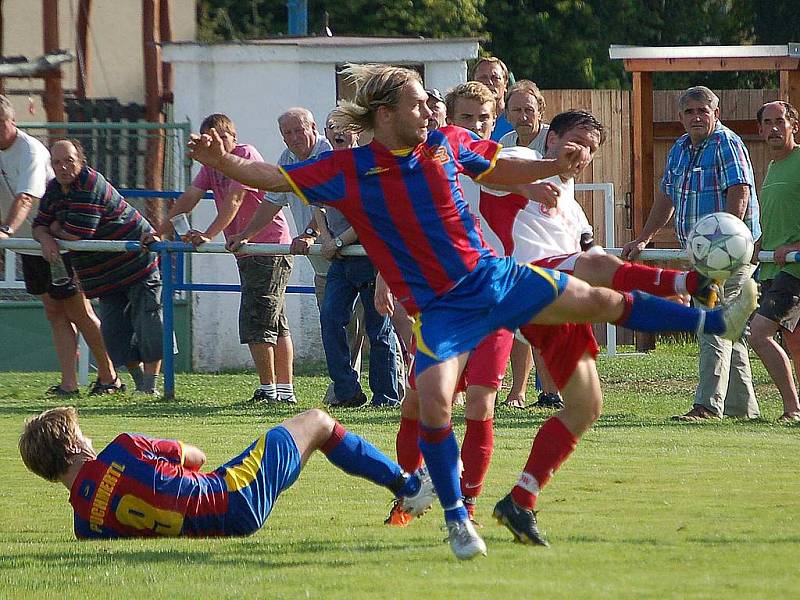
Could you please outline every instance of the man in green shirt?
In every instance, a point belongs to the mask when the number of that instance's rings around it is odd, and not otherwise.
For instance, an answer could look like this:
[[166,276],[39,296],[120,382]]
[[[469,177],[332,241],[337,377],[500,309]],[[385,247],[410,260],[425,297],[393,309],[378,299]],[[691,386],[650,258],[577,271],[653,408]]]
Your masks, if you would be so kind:
[[773,337],[781,330],[783,342],[790,352],[797,372],[800,362],[800,329],[796,329],[800,316],[800,262],[787,262],[787,254],[800,250],[800,147],[795,139],[799,124],[798,111],[790,103],[777,101],[764,104],[757,114],[760,136],[765,140],[771,160],[760,195],[762,236],[757,244],[757,250],[774,251],[774,262],[762,262],[759,275],[762,291],[761,304],[751,322],[750,344],[762,361],[781,394],[784,410],[779,422],[800,422],[800,407],[797,388],[791,372],[791,362],[785,350]]

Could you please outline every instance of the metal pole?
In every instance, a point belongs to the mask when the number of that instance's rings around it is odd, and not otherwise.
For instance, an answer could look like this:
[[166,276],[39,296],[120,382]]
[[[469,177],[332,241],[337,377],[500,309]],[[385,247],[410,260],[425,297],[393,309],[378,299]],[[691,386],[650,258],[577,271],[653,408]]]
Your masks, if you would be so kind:
[[163,354],[162,363],[162,371],[164,379],[164,399],[173,400],[175,396],[175,381],[173,348],[174,330],[174,308],[173,303],[174,295],[173,271],[171,262],[172,254],[166,249],[159,251],[162,268],[162,295],[163,327],[162,350]]

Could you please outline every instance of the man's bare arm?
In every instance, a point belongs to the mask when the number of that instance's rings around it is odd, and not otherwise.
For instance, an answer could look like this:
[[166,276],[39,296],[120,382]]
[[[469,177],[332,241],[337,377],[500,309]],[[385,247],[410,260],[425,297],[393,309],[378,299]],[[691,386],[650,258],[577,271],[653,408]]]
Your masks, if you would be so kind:
[[199,135],[193,134],[188,144],[190,157],[221,172],[231,178],[251,187],[269,191],[286,192],[292,191],[291,186],[277,166],[268,163],[248,160],[234,155],[225,151],[218,133],[213,127],[208,134]]
[[10,228],[12,232],[16,232],[23,223],[37,200],[36,198],[25,193],[22,193],[17,195],[10,207],[8,214],[4,216],[2,223]]
[[727,188],[726,193],[726,211],[743,220],[749,202],[750,194],[750,186],[746,184],[739,184]]
[[478,180],[482,183],[508,185],[528,183],[554,176],[563,173],[578,172],[591,160],[588,148],[572,143],[567,143],[560,149],[557,158],[534,159],[520,157],[504,156],[498,157],[494,169]]

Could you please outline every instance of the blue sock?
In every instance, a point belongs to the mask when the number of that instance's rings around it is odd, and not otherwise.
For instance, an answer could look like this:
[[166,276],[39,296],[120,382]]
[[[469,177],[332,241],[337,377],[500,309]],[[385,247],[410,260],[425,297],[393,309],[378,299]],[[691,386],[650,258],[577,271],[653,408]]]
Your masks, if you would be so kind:
[[321,447],[321,451],[326,455],[329,461],[347,473],[364,478],[379,485],[389,488],[396,494],[405,487],[415,485],[409,484],[408,479],[416,480],[417,490],[420,482],[416,477],[406,478],[401,468],[378,449],[364,439],[357,435],[347,431],[337,422],[329,440]]
[[460,479],[458,470],[459,448],[450,424],[440,429],[430,429],[421,424],[420,448],[441,504],[444,510],[446,521],[467,520],[468,514],[461,500]]
[[626,301],[626,308],[623,316],[615,323],[636,331],[651,332],[663,332],[676,331],[697,332],[705,311],[705,320],[703,324],[703,333],[720,333],[724,331],[724,326],[721,309],[706,311],[692,307],[688,307],[678,303],[638,291],[629,293],[625,293]]

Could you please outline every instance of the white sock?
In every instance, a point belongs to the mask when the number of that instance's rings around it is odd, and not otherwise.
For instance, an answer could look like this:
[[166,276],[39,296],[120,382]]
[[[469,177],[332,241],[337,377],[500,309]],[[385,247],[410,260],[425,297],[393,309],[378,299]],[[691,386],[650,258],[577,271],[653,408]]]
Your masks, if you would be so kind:
[[276,397],[276,386],[273,382],[272,384],[261,384],[258,388],[265,391],[267,396],[271,398]]
[[280,398],[294,397],[293,383],[277,383],[277,393]]
[[675,286],[675,293],[679,295],[685,295],[689,294],[687,287],[687,280],[688,272],[684,271],[677,275],[675,281],[674,288]]

